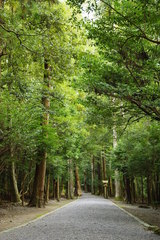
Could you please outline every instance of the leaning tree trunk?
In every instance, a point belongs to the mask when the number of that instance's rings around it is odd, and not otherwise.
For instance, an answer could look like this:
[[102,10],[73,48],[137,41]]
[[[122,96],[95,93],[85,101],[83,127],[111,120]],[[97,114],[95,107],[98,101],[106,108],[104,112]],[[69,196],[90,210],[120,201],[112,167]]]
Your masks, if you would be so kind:
[[16,202],[16,203],[21,202],[20,195],[18,189],[16,176],[15,169],[15,165],[13,161],[12,160],[11,167],[11,201]]
[[[11,173],[10,177],[11,175],[11,180],[10,185],[11,183],[11,201],[16,202],[21,202],[20,195],[18,190],[17,181],[15,169],[15,165],[13,157],[14,157],[13,146],[12,142],[10,142],[10,153],[11,163],[10,167]],[[10,131],[12,128],[12,119],[13,118],[9,119]]]

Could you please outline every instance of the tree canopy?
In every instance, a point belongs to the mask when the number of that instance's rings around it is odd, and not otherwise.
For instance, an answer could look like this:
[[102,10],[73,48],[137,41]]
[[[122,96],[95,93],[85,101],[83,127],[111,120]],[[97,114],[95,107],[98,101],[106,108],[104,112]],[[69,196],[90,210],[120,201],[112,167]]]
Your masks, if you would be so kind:
[[[57,1],[36,1],[28,0],[18,1],[10,0],[6,1],[0,0],[0,135],[0,200],[6,199],[17,202],[28,202],[30,206],[37,206],[41,207],[48,201],[49,197],[54,197],[59,201],[61,196],[71,197],[81,195],[81,189],[109,197],[117,196],[129,202],[141,201],[151,203],[160,200],[160,191],[159,174],[160,166],[159,137],[160,103],[159,86],[160,76],[159,47],[160,5],[159,1],[153,0],[144,1],[108,0],[94,1],[68,0],[67,4]],[[108,185],[102,185],[105,180]]]

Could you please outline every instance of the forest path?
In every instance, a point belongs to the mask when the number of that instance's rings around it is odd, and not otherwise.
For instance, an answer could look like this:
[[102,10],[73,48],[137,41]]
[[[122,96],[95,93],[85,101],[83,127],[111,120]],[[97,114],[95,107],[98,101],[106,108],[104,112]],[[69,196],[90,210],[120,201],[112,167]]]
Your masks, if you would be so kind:
[[36,221],[29,223],[25,226],[13,229],[7,232],[0,233],[0,240],[77,240],[135,240],[155,240],[160,239],[160,236],[156,235],[153,233],[144,229],[144,227],[138,222],[127,214],[122,211],[117,207],[109,200],[104,199],[100,197],[89,195],[91,194],[83,194],[82,198],[81,198],[50,214]]

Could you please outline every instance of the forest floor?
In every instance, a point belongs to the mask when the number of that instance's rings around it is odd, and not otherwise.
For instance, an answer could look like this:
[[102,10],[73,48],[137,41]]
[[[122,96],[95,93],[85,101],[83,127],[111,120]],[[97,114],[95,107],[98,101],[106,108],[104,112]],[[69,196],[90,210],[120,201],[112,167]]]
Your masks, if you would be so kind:
[[[38,218],[45,214],[53,211],[73,201],[74,200],[67,200],[62,198],[60,202],[58,202],[54,200],[50,200],[48,204],[44,208],[38,209],[40,208],[31,208],[26,206],[24,207],[20,205],[16,205],[8,202],[3,202],[3,204],[0,204],[0,232],[8,229],[22,225],[28,222]],[[125,210],[138,218],[148,224],[160,228],[160,208],[156,210],[151,207],[149,208],[140,208],[138,204],[130,205],[132,204],[126,204],[123,202],[119,201],[115,201],[112,199],[113,202]]]
[[157,235],[150,231],[145,227],[144,227],[137,221],[114,205],[109,199],[105,199],[101,196],[97,196],[85,193],[81,198],[50,214],[33,222],[28,224],[23,227],[6,232],[0,233],[0,240],[45,240],[49,239],[66,240],[107,240],[112,240],[110,239],[119,240],[121,239],[126,240],[160,240],[160,236]]
[[1,203],[0,206],[0,232],[11,228],[19,226],[25,224],[46,214],[64,206],[65,205],[73,201],[74,200],[70,200],[64,199],[62,198],[60,202],[58,202],[55,200],[51,200],[46,204],[45,208],[28,207],[26,206],[16,205],[12,203],[6,202]]
[[[151,207],[146,208],[145,209],[145,205],[140,204],[136,204],[132,205],[133,204],[127,204],[121,201],[116,201],[112,199],[113,202],[121,208],[138,218],[142,221],[152,226],[157,226],[160,230],[160,206],[158,209],[154,209]],[[143,205],[144,207],[142,207]]]

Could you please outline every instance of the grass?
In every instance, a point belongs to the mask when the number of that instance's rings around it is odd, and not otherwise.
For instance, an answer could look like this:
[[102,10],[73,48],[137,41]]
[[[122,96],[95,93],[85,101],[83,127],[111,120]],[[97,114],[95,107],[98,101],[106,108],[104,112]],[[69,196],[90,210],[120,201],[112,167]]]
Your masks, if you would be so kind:
[[154,232],[156,234],[160,235],[160,228],[156,226],[151,226],[147,228],[149,229],[147,230],[150,230]]

